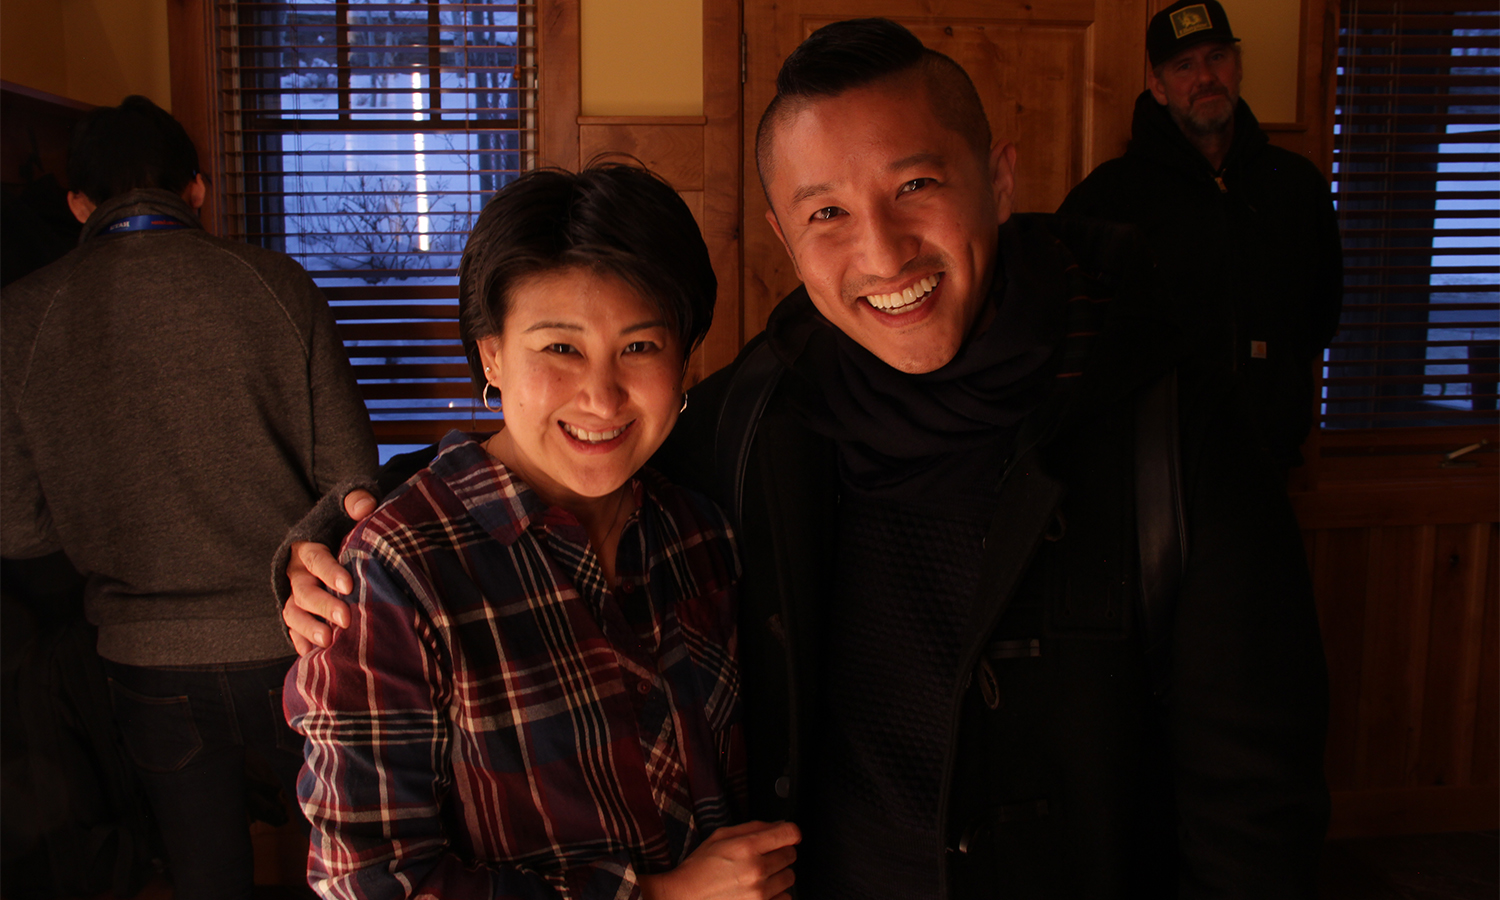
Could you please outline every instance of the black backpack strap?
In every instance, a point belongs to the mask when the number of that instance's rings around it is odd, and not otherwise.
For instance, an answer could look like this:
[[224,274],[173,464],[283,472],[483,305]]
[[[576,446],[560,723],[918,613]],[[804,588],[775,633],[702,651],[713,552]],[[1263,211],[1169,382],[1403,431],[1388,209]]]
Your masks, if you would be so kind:
[[1146,390],[1137,402],[1135,447],[1137,532],[1140,560],[1141,594],[1140,613],[1143,641],[1156,695],[1163,697],[1169,682],[1169,649],[1176,600],[1188,550],[1183,501],[1180,442],[1178,426],[1177,374],[1174,370]]
[[742,520],[744,482],[752,443],[761,417],[785,370],[784,366],[765,340],[750,350],[732,375],[721,410],[715,433],[714,460],[716,485],[719,495],[727,506],[726,512],[735,528]]

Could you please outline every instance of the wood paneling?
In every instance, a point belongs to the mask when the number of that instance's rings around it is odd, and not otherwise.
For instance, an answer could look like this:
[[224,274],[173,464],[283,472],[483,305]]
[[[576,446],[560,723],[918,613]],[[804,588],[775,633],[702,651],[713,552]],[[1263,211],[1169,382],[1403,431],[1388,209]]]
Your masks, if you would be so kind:
[[[1500,603],[1500,525],[1491,520],[1465,523],[1323,528],[1304,532],[1314,577],[1330,677],[1331,715],[1325,770],[1335,802],[1333,836],[1389,834],[1496,827],[1500,822],[1500,774],[1497,770],[1497,703],[1500,699],[1496,628]],[[1496,519],[1493,490],[1488,517]]]
[[[1443,428],[1315,431],[1302,451],[1309,464],[1293,473],[1291,497],[1309,548],[1330,675],[1331,719],[1326,768],[1335,806],[1330,833],[1336,838],[1500,827],[1500,663],[1496,629],[1500,626],[1497,537],[1500,529],[1500,454],[1495,453],[1493,428],[1451,425]],[[1444,461],[1447,453],[1486,440],[1492,443],[1452,461]]]
[[1364,530],[1370,537],[1367,590],[1362,629],[1362,665],[1357,686],[1358,696],[1352,782],[1357,787],[1404,785],[1411,760],[1420,742],[1420,720],[1428,656],[1428,626],[1431,614],[1430,579],[1434,526]]
[[703,125],[629,123],[625,124],[579,124],[580,160],[584,165],[597,156],[614,153],[627,154],[634,157],[672,184],[678,191],[699,191],[703,190],[704,156]]
[[[948,24],[909,22],[908,27],[928,46],[961,61],[978,89],[996,139],[1012,142],[1017,148],[1015,210],[1053,212],[1069,192],[1086,174],[1088,103],[1089,21],[1046,26],[1020,23]],[[820,27],[825,21],[811,20],[809,26]]]
[[678,191],[680,195],[691,211],[701,230],[705,224],[704,191]]
[[1333,794],[1333,812],[1329,832],[1329,838],[1344,838],[1412,834],[1428,834],[1445,832],[1494,830],[1497,800],[1495,789],[1491,787],[1454,787],[1438,789],[1410,789],[1376,790]]
[[[221,121],[217,94],[213,89],[214,57],[216,41],[212,25],[213,12],[210,5],[199,0],[168,0],[168,34],[172,112],[191,137],[199,154],[200,165],[211,186],[222,183],[222,151],[224,136],[218,125]],[[211,189],[207,193],[204,205],[199,211],[202,227],[211,233],[222,235],[228,233],[221,218],[220,191]]]
[[538,0],[537,15],[539,22],[538,47],[538,163],[542,166],[557,166],[575,171],[580,163],[580,142],[578,118],[581,107],[579,55],[579,0]]
[[742,209],[741,158],[742,85],[741,76],[742,14],[739,0],[704,0],[704,168],[703,231],[719,284],[715,320],[690,365],[689,377],[696,381],[730,363],[744,343],[741,285],[743,260],[741,234]]
[[1470,778],[1475,784],[1500,784],[1500,678],[1492,677],[1500,668],[1500,568],[1492,556],[1482,594],[1485,607],[1484,621],[1481,630],[1480,673]]
[[1292,492],[1293,505],[1304,528],[1317,529],[1388,526],[1402,524],[1451,524],[1483,521],[1496,514],[1495,477],[1478,476],[1447,479],[1414,479],[1382,483],[1328,484],[1316,491]]
[[[1311,560],[1329,674],[1330,696],[1337,699],[1331,705],[1327,752],[1329,786],[1334,791],[1353,788],[1353,772],[1359,734],[1358,701],[1364,658],[1363,647],[1370,536],[1365,529],[1338,529],[1318,533],[1312,542],[1314,549]],[[1344,698],[1354,698],[1354,703],[1342,702]]]

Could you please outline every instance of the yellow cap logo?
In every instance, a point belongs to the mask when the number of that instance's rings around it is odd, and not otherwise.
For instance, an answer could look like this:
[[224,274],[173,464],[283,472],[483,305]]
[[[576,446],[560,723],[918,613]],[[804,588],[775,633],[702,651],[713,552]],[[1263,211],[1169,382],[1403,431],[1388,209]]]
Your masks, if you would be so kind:
[[1176,11],[1169,15],[1176,39],[1180,39],[1190,34],[1212,28],[1212,24],[1206,6],[1202,4],[1196,4]]

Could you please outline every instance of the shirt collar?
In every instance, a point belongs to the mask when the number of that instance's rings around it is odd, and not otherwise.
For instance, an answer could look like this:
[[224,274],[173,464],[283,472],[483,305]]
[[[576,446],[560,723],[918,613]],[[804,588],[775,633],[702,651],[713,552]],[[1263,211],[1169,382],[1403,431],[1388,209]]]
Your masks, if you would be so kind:
[[181,197],[167,190],[154,189],[135,189],[111,198],[98,205],[85,224],[80,235],[80,243],[87,241],[101,232],[111,223],[121,218],[141,214],[151,214],[164,215],[178,220],[190,227],[200,227],[199,218]]
[[[481,443],[484,437],[455,430],[444,436],[430,468],[433,475],[444,483],[481,527],[504,546],[509,546],[530,528],[569,523],[577,527],[576,519],[564,510],[549,505],[525,482],[502,462],[488,453]],[[660,492],[665,485],[664,478],[652,470],[643,469],[631,480],[636,508],[635,517],[646,504],[660,506]]]

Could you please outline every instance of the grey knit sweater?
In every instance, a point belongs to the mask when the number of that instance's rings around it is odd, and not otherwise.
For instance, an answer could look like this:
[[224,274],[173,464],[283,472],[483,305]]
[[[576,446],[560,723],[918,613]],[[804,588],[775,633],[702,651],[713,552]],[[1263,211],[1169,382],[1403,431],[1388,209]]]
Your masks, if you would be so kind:
[[[134,191],[101,204],[86,224],[78,249],[5,289],[0,306],[0,555],[27,558],[62,549],[87,577],[86,612],[99,629],[100,655],[120,663],[154,666],[258,661],[290,655],[265,576],[265,565],[288,529],[335,483],[371,474],[377,461],[369,421],[326,301],[303,269],[286,255],[208,236],[181,199],[163,190]],[[180,230],[101,234],[112,221],[144,213],[164,214],[191,226]]]

